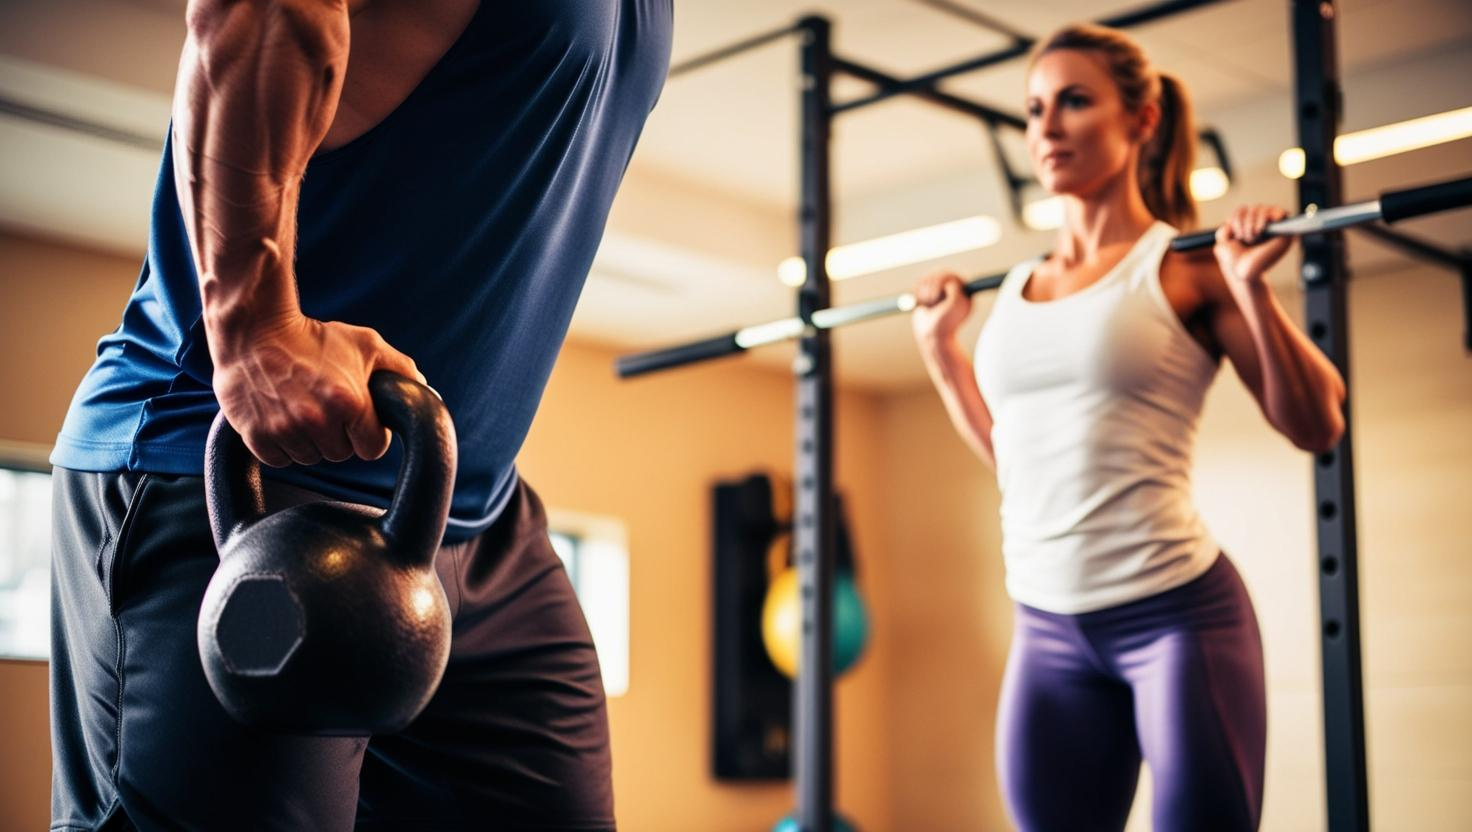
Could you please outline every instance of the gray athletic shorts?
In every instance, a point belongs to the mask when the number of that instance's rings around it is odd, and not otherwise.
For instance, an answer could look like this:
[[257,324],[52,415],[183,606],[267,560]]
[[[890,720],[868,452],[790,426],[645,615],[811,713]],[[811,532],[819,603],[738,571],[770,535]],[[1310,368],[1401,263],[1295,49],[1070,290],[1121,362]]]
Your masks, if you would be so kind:
[[[52,830],[132,829],[275,830],[417,829],[600,830],[614,828],[606,707],[598,662],[581,608],[547,534],[545,512],[536,494],[523,483],[497,523],[474,539],[441,548],[435,561],[454,616],[452,651],[443,682],[425,711],[402,733],[365,738],[288,736],[265,733],[239,725],[219,706],[203,675],[196,647],[196,620],[205,588],[218,563],[200,478],[136,473],[86,473],[55,469],[51,672],[53,764]],[[268,508],[322,498],[312,493],[268,482]]]

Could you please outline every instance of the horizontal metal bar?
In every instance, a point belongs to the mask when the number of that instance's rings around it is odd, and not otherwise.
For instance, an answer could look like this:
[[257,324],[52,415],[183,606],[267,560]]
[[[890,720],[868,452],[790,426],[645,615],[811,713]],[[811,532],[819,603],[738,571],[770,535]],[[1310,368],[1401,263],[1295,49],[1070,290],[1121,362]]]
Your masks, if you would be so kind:
[[[925,89],[935,90],[938,82],[950,77],[971,72],[1026,55],[1035,43],[1033,38],[976,57],[897,82],[870,95],[837,104],[833,108],[835,113],[861,108],[901,94],[916,94]],[[1171,0],[1099,20],[1097,24],[1117,28],[1123,28],[1152,21],[1198,7],[1218,3],[1225,0]]]
[[799,28],[795,26],[788,26],[780,29],[757,35],[694,57],[673,65],[668,69],[668,76],[673,78],[740,54],[796,32]]
[[981,292],[994,290],[999,288],[1006,276],[1006,272],[993,275],[974,279],[965,285],[965,290],[968,295],[974,295]]
[[1419,216],[1465,206],[1472,204],[1472,176],[1464,178],[1410,188],[1383,192],[1380,199],[1385,222],[1389,224]]
[[[811,327],[794,316],[744,328],[736,332],[659,350],[618,358],[618,375],[625,377],[739,352],[748,348],[804,336],[815,330],[828,330],[849,324],[912,311],[916,306],[916,298],[909,292],[849,305],[816,310],[811,317]],[[1270,236],[1298,236],[1366,224],[1382,218],[1381,200],[1393,197],[1401,201],[1404,211],[1425,213],[1456,208],[1472,203],[1472,177],[1383,193],[1381,198],[1297,215],[1269,225],[1265,233]],[[1202,248],[1213,244],[1216,230],[1210,229],[1179,236],[1172,240],[1170,249],[1178,251]],[[968,296],[997,288],[1004,278],[1003,273],[974,279],[964,285]],[[1467,261],[1457,261],[1465,269]]]
[[814,312],[812,316],[815,327],[822,329],[832,329],[845,325],[887,316],[895,313],[911,311],[915,306],[915,298],[910,292],[891,297],[877,299],[846,306],[828,308]]
[[[1358,203],[1296,215],[1268,225],[1265,230],[1265,237],[1299,236],[1338,229],[1381,219],[1380,201],[1376,199]],[[1170,244],[1173,251],[1186,251],[1213,246],[1217,229],[1208,229],[1177,236]]]
[[741,329],[735,335],[735,342],[743,349],[750,348],[806,336],[812,334],[800,318],[790,317]]
[[[685,344],[619,357],[616,363],[618,375],[625,378],[741,352],[750,348],[803,337],[815,330],[830,330],[849,324],[913,310],[916,302],[912,292],[863,302],[847,306],[826,308],[813,313],[811,327],[795,317],[784,318],[746,327],[735,332]],[[1003,274],[974,279],[964,286],[968,295],[993,289],[1000,285]]]
[[719,357],[736,354],[744,350],[736,341],[736,333],[729,333],[689,343],[647,352],[619,357],[616,362],[616,372],[620,378],[627,378]]
[[1204,6],[1222,2],[1225,0],[1172,0],[1146,6],[1099,20],[1098,25],[1122,29],[1150,22]]
[[[1021,129],[1027,127],[1025,118],[964,98],[932,89],[916,89],[908,92],[917,97],[980,119],[990,124],[1002,124]],[[844,59],[835,57],[834,62],[835,69],[885,89],[902,83],[899,79],[873,68]],[[845,105],[834,105],[829,112],[836,115],[849,107]]]
[[1374,223],[1367,223],[1355,227],[1357,230],[1413,255],[1453,269],[1460,270],[1472,263],[1472,258],[1465,254],[1444,248],[1415,236]]
[[1287,218],[1277,223],[1269,224],[1267,229],[1270,234],[1276,236],[1299,236],[1339,229],[1377,220],[1382,216],[1380,199],[1375,199],[1326,209],[1321,209]]
[[[912,312],[917,304],[914,294],[907,292],[889,297],[872,300],[850,305],[819,310],[812,315],[814,326],[823,329],[832,329],[846,325],[888,316],[894,314]],[[973,279],[964,285],[964,290],[968,296],[997,288],[1006,274],[1001,274]]]
[[[1004,124],[1024,130],[1027,126],[1027,119],[1009,113],[936,90],[935,85],[924,84],[918,80],[902,81],[895,77],[847,60],[839,60],[838,68],[856,78],[876,84],[879,89],[874,94],[834,104],[831,111],[835,115],[898,96],[914,96],[956,109],[969,115],[979,116],[992,124]],[[1016,53],[1007,55],[998,60],[1006,60],[1026,53],[1030,46],[1019,46]],[[986,110],[985,116],[973,107],[981,107]],[[966,106],[954,106],[954,102],[966,102]]]

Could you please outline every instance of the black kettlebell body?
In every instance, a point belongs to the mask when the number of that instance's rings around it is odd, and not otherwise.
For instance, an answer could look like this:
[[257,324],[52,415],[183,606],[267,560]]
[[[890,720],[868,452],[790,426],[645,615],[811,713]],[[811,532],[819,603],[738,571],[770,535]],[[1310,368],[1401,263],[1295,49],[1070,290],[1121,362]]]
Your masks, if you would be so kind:
[[198,622],[198,645],[207,681],[226,710],[244,724],[282,732],[337,735],[366,735],[399,731],[423,709],[436,689],[449,657],[451,622],[446,594],[432,566],[447,517],[455,463],[455,440],[447,411],[431,390],[400,376],[379,372],[369,383],[380,420],[404,442],[404,458],[391,508],[383,513],[341,502],[313,502],[266,514],[258,463],[222,417],[213,425],[206,455],[207,496],[221,563],[206,591]]

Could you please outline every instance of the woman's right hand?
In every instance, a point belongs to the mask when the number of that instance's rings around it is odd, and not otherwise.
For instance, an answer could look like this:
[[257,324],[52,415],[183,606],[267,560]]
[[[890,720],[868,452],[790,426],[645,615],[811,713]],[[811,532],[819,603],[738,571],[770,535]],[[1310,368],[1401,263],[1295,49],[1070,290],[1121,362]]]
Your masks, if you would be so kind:
[[952,336],[966,320],[972,308],[971,298],[966,294],[962,279],[955,272],[943,271],[927,275],[918,282],[913,292],[917,304],[910,317],[916,341],[922,345],[940,341]]
[[325,460],[336,462],[355,456],[368,460],[380,458],[388,449],[391,436],[378,419],[368,391],[368,378],[379,368],[425,382],[412,360],[389,345],[374,329],[296,316],[252,331],[245,344],[233,350],[216,350],[213,387],[227,419],[256,457],[267,466],[308,465]]

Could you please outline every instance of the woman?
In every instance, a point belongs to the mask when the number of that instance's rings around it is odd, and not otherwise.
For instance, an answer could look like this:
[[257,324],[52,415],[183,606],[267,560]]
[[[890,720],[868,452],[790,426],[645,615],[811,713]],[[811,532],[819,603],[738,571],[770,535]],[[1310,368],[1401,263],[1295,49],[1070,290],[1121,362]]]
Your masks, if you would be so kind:
[[1291,323],[1263,278],[1290,246],[1287,238],[1261,239],[1265,226],[1285,213],[1269,206],[1243,206],[1220,228],[1212,256],[1169,252],[1169,239],[1196,220],[1188,185],[1194,139],[1186,94],[1177,81],[1154,70],[1137,44],[1115,30],[1079,25],[1060,30],[1034,50],[1027,81],[1027,146],[1038,180],[1065,203],[1065,220],[1049,257],[1020,264],[1006,275],[972,361],[955,336],[971,307],[956,274],[938,273],[919,282],[913,326],[927,369],[959,434],[998,475],[1008,591],[1015,604],[1015,630],[999,705],[997,760],[1005,802],[1015,823],[1024,830],[1121,829],[1130,810],[1142,754],[1153,772],[1155,830],[1255,829],[1261,814],[1266,717],[1261,642],[1249,596],[1235,568],[1206,532],[1190,500],[1191,451],[1203,398],[1225,354],[1272,426],[1305,451],[1327,451],[1343,433],[1344,383],[1335,369]]

